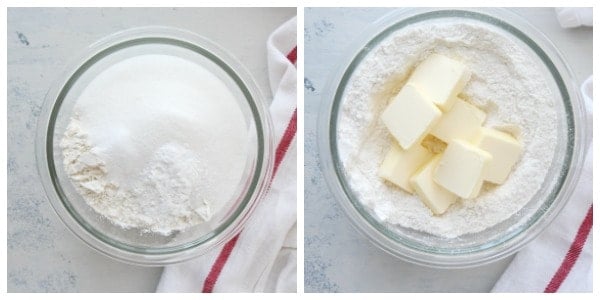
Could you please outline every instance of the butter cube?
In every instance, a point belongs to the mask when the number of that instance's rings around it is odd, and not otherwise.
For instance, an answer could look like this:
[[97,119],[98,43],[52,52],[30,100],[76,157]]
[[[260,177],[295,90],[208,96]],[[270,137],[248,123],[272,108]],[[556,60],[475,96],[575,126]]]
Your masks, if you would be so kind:
[[473,191],[470,196],[465,199],[471,199],[475,198],[479,195],[484,182],[484,180],[480,180],[482,181],[479,181],[477,186],[473,189]]
[[434,214],[443,214],[448,208],[451,205],[457,200],[457,196],[436,183],[433,179],[434,170],[435,170],[441,158],[441,154],[435,156],[432,160],[422,167],[411,177],[410,181],[420,199],[429,207]]
[[408,149],[422,140],[441,117],[442,113],[431,101],[423,97],[423,94],[414,86],[406,84],[402,89],[387,107],[382,114],[381,118],[384,123],[390,132],[398,142],[402,148]]
[[483,150],[489,152],[492,157],[489,167],[484,174],[483,179],[497,184],[501,184],[505,182],[513,167],[519,159],[522,152],[522,145],[512,136],[504,132],[489,128],[481,128],[478,136],[474,142],[474,144]]
[[414,193],[414,190],[410,183],[410,179],[414,172],[431,159],[433,155],[429,151],[418,144],[406,150],[403,149],[394,141],[391,147],[379,169],[378,175],[383,178],[402,188],[404,190],[410,193]]
[[438,54],[433,54],[420,64],[417,67],[409,79],[408,84],[413,84],[438,106],[444,111],[449,111],[456,101],[456,97],[470,79],[471,73],[465,65],[458,61]]
[[467,141],[473,140],[478,134],[485,119],[486,115],[483,111],[471,104],[459,98],[454,105],[451,110],[444,114],[439,121],[431,131],[430,134],[447,143],[448,143],[454,139],[459,139]]
[[488,164],[492,159],[491,154],[479,148],[464,141],[455,139],[450,142],[444,152],[437,168],[434,173],[434,181],[451,192],[462,198],[468,199],[476,197],[479,193],[483,180],[483,176],[487,171]]

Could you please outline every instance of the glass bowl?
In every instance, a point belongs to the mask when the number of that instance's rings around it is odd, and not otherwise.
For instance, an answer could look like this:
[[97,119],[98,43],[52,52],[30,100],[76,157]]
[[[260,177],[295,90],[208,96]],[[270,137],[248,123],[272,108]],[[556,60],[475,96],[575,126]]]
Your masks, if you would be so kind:
[[[586,130],[584,108],[570,69],[556,47],[543,35],[518,15],[503,9],[406,9],[391,12],[374,23],[361,34],[349,49],[339,67],[333,74],[323,95],[323,105],[319,118],[318,143],[322,169],[329,187],[354,226],[380,248],[404,260],[426,266],[442,268],[472,267],[492,262],[513,254],[539,234],[557,215],[567,202],[580,175],[583,162],[586,140]],[[393,226],[377,220],[373,211],[362,205],[350,186],[338,149],[337,131],[338,119],[344,93],[354,71],[365,57],[392,33],[414,23],[440,20],[467,20],[471,22],[481,22],[499,29],[539,58],[550,88],[555,98],[558,122],[558,141],[553,161],[541,187],[522,209],[505,220],[480,232],[461,235],[455,238],[445,238],[399,226]]]
[[[271,120],[264,100],[250,74],[229,54],[208,40],[188,31],[163,27],[142,27],[119,32],[96,42],[71,64],[48,92],[39,119],[36,140],[36,158],[41,181],[52,206],[65,225],[88,245],[106,255],[125,262],[142,265],[162,265],[179,262],[201,255],[214,248],[222,245],[239,233],[258,201],[266,191],[273,167],[274,151]],[[78,97],[91,80],[108,67],[125,59],[145,54],[158,54],[171,55],[197,63],[213,73],[225,84],[235,97],[244,116],[249,134],[249,150],[241,179],[237,185],[230,188],[235,191],[231,199],[225,199],[227,204],[211,218],[208,222],[166,235],[148,232],[138,229],[124,229],[112,223],[92,209],[75,189],[64,169],[62,152],[59,144],[68,123]]]

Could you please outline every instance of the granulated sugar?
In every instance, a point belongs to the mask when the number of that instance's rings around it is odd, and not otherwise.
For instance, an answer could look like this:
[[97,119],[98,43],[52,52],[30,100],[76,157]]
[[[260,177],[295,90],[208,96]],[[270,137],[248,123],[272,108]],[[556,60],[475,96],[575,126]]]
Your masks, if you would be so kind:
[[207,221],[231,198],[241,178],[245,166],[248,146],[248,132],[244,117],[233,95],[219,78],[198,64],[174,56],[164,55],[143,55],[124,60],[108,68],[91,81],[78,99],[71,119],[60,145],[63,151],[65,168],[74,186],[92,208],[112,222],[124,228],[133,228],[165,234]]
[[[380,221],[414,229],[449,238],[481,231],[510,217],[527,203],[539,188],[550,166],[556,145],[557,129],[557,118],[552,95],[540,66],[533,54],[496,29],[480,23],[467,23],[440,22],[413,25],[393,33],[370,52],[356,69],[345,91],[342,101],[338,126],[338,144],[341,157],[351,188],[364,205],[372,210]],[[460,96],[488,113],[485,126],[498,128],[510,132],[518,138],[524,146],[524,153],[506,182],[498,186],[486,183],[479,197],[471,200],[461,200],[441,216],[432,216],[430,211],[417,196],[409,194],[377,177],[377,171],[393,139],[379,118],[388,101],[398,92],[416,65],[433,53],[438,53],[465,63],[474,74]]]

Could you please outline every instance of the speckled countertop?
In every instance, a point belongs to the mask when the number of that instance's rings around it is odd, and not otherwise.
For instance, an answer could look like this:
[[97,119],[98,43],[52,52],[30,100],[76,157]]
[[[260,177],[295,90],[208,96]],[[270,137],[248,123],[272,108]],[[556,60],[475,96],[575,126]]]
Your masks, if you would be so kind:
[[[305,45],[305,70],[304,87],[305,109],[305,237],[305,292],[375,292],[392,291],[415,292],[485,292],[491,289],[510,261],[512,257],[482,267],[459,270],[444,270],[425,268],[401,261],[384,252],[373,245],[353,228],[327,187],[320,170],[316,140],[317,117],[321,102],[321,92],[325,87],[330,73],[337,65],[346,48],[361,31],[372,22],[388,12],[389,8],[365,9],[306,8],[305,13],[304,41]],[[592,32],[590,28],[562,30],[556,20],[553,9],[536,9],[524,8],[515,10],[542,30],[562,51],[574,72],[577,82],[582,83],[592,72]]]
[[7,172],[8,176],[7,287],[9,292],[81,292],[154,291],[162,269],[131,266],[109,259],[88,247],[71,233],[60,221],[47,200],[37,174],[34,152],[34,141],[37,119],[46,91],[71,57],[83,51],[88,45],[109,34],[136,26],[153,25],[171,26],[191,30],[211,39],[229,51],[252,73],[265,96],[270,97],[266,59],[266,41],[269,34],[279,25],[296,14],[296,8],[235,9],[123,9],[115,8],[105,9],[87,8],[67,9],[9,8],[8,13],[8,93]]

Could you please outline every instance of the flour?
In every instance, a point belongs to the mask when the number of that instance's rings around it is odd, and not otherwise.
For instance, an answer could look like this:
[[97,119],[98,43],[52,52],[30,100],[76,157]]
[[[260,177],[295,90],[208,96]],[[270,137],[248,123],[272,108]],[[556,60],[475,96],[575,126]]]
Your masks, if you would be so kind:
[[166,234],[209,221],[214,214],[225,206],[239,185],[245,165],[249,139],[244,117],[233,95],[221,80],[198,64],[177,57],[165,55],[143,55],[124,60],[109,67],[92,80],[77,100],[72,117],[61,141],[65,169],[76,189],[94,210],[119,226]]
[[[536,57],[507,36],[491,26],[476,22],[444,22],[415,24],[393,33],[372,50],[359,65],[352,76],[343,96],[338,125],[337,137],[340,154],[348,180],[357,198],[382,222],[409,228],[448,238],[481,231],[509,218],[527,203],[538,190],[551,164],[557,141],[557,119],[553,97]],[[461,200],[441,216],[432,216],[431,212],[415,195],[411,195],[387,183],[377,175],[377,170],[390,146],[392,139],[379,117],[391,98],[398,92],[414,68],[432,53],[438,53],[463,62],[474,74],[460,96],[485,111],[488,115],[484,126],[497,128],[510,132],[518,138],[524,146],[524,153],[506,182],[498,186],[486,183],[479,197],[471,200]]]

